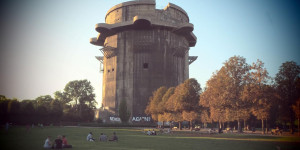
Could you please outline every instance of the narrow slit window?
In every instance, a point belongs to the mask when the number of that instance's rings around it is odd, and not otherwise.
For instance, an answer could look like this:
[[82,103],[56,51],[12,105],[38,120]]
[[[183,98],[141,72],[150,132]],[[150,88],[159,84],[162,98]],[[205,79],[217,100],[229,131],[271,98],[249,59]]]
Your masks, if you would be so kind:
[[111,70],[108,70],[108,74],[110,71]]
[[148,67],[148,63],[144,63],[143,66],[144,69],[148,69],[149,65]]
[[113,67],[112,72],[114,72],[114,68]]

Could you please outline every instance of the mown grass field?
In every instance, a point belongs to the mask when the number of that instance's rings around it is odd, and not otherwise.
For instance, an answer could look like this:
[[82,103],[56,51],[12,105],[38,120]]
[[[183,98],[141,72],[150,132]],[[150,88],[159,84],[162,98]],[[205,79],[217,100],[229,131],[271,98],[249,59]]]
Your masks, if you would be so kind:
[[[300,137],[270,136],[253,135],[241,134],[243,135],[235,134],[219,134],[211,135],[186,132],[175,132],[171,134],[164,134],[153,136],[148,136],[141,132],[141,129],[131,128],[105,128],[83,127],[54,127],[34,128],[27,132],[25,127],[12,127],[6,132],[2,127],[0,131],[1,150],[42,150],[45,139],[48,135],[52,136],[52,141],[59,135],[66,135],[68,140],[69,144],[73,145],[73,150],[97,150],[101,149],[110,150],[174,150],[199,150],[197,149],[206,150],[276,150],[280,148],[280,150],[287,150],[285,149],[293,150],[300,149]],[[101,132],[111,136],[113,132],[116,132],[119,138],[119,142],[87,142],[86,137],[89,131],[94,133],[94,138],[98,139]]]

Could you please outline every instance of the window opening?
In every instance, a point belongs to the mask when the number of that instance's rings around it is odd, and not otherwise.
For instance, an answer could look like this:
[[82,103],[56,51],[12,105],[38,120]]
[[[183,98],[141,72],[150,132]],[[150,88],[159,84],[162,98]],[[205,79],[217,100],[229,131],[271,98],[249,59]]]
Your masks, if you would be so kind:
[[143,66],[144,69],[148,69],[149,65],[148,67],[148,63],[144,63]]

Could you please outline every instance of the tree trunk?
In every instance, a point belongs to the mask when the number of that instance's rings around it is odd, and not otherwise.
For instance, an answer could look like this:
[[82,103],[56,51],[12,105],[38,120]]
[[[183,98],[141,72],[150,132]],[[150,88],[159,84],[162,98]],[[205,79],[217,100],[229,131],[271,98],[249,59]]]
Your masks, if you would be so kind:
[[265,134],[264,126],[264,122],[262,118],[261,121],[262,119],[262,134]]
[[225,124],[226,123],[222,122],[222,129],[225,128]]
[[246,119],[244,119],[244,132],[246,129]]
[[192,126],[192,119],[190,122],[190,129],[192,132],[193,127]]
[[[290,116],[290,133],[293,134],[294,132],[294,126],[293,125],[294,121],[292,115],[291,115]],[[292,114],[293,114],[293,110],[292,109],[288,110],[290,111],[290,114]],[[289,106],[291,106],[290,104]]]
[[179,130],[182,130],[182,126],[180,121],[179,124]]
[[241,133],[242,132],[241,127],[240,119],[238,119],[238,132]]
[[266,120],[266,124],[265,122],[266,126],[266,132],[268,135],[268,129],[267,118]]
[[299,123],[299,117],[298,120],[298,136],[300,136]]
[[164,121],[162,121],[162,129],[164,129]]
[[228,120],[227,123],[227,128],[230,128],[230,124]]

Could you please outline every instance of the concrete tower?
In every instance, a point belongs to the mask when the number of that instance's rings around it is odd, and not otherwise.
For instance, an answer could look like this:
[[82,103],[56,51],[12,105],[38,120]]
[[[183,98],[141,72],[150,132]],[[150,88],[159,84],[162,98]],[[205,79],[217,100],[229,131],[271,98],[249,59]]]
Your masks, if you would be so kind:
[[90,43],[98,46],[102,46],[101,51],[104,55],[96,57],[101,63],[103,74],[103,83],[102,100],[104,108],[116,113],[118,113],[119,104],[122,100],[126,100],[128,109],[130,110],[133,118],[146,116],[144,112],[149,99],[153,91],[162,86],[170,87],[176,86],[189,78],[189,64],[196,60],[198,56],[189,56],[189,47],[194,47],[196,43],[196,38],[193,32],[193,24],[189,23],[189,18],[186,12],[180,7],[170,3],[163,9],[155,9],[155,1],[151,0],[141,0],[139,1],[130,1],[119,4],[111,8],[107,13],[105,19],[105,23],[96,24],[95,30],[99,33],[97,37],[90,39]]

